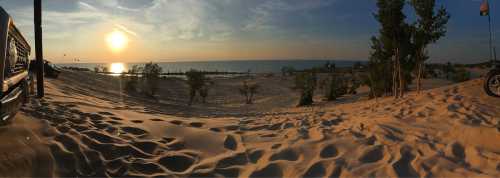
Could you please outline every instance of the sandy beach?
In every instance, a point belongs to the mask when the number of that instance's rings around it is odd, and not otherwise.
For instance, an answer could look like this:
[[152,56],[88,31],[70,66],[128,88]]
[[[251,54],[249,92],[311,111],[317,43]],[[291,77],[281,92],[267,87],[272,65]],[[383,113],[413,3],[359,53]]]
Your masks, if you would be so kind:
[[[107,76],[78,72],[64,71],[59,79],[49,79],[46,83],[46,97],[41,100],[33,100],[23,108],[10,125],[2,128],[0,134],[5,143],[0,146],[0,172],[2,177],[53,177],[107,177],[329,177],[500,177],[500,104],[500,100],[486,96],[481,89],[482,81],[478,79],[426,90],[421,94],[411,93],[398,101],[390,97],[373,100],[364,99],[362,90],[358,96],[347,96],[334,103],[320,102],[311,107],[299,108],[295,107],[297,96],[288,86],[292,83],[279,77],[259,76],[255,79],[271,88],[258,94],[255,105],[243,106],[243,98],[235,91],[230,93],[231,85],[237,85],[242,79],[215,79],[217,87],[226,88],[225,92],[214,93],[207,104],[197,104],[191,107],[182,104],[185,100],[181,94],[171,96],[176,99],[160,97],[159,101],[149,101],[121,93],[119,89],[114,89],[116,80]],[[182,86],[178,80],[166,81],[171,92],[181,91]]]

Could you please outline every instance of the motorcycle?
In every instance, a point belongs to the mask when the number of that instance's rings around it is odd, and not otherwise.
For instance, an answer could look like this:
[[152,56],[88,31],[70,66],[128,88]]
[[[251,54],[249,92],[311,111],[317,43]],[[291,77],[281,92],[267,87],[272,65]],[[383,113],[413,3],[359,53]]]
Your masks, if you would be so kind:
[[486,75],[484,83],[484,89],[488,95],[495,97],[500,97],[500,65],[498,62],[493,69]]

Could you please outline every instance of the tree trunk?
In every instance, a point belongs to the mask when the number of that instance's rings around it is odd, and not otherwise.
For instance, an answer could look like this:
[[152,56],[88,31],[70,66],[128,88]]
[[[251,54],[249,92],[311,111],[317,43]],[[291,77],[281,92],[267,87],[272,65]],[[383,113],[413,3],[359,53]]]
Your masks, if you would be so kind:
[[404,78],[402,69],[401,64],[400,56],[399,52],[399,48],[397,48],[396,51],[398,72],[398,76],[399,80],[398,83],[399,87],[399,91],[398,94],[399,94],[398,98],[402,98],[404,94]]
[[420,94],[421,92],[421,86],[422,72],[423,68],[422,67],[422,61],[418,60],[418,64],[417,79],[417,94]]
[[190,97],[188,105],[191,106],[194,100],[196,94],[196,90],[194,90],[190,89]]
[[398,97],[397,86],[397,75],[398,77],[397,72],[398,68],[397,67],[397,59],[395,54],[393,57],[393,72],[392,89],[392,93],[395,99],[396,98]]
[[424,49],[422,48],[417,51],[417,62],[418,66],[417,83],[417,93],[420,94],[422,89],[422,82],[424,66],[424,62],[423,58],[424,54]]

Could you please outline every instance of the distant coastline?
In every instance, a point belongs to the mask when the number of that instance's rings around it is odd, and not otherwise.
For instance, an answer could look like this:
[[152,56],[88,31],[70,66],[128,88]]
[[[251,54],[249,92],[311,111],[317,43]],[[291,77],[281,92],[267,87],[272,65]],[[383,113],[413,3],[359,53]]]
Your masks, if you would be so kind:
[[[235,72],[248,72],[249,70],[253,73],[279,73],[282,67],[292,67],[299,70],[320,66],[322,66],[328,62],[334,63],[339,67],[349,67],[356,63],[366,63],[366,61],[358,60],[298,60],[292,59],[290,60],[243,60],[227,61],[223,60],[211,61],[168,62],[156,62],[162,67],[164,72],[185,72],[191,69],[206,71]],[[87,68],[92,70],[96,67],[107,67],[113,63],[54,63],[58,66],[63,67],[72,67]],[[134,65],[143,65],[146,63],[124,63],[126,70]]]

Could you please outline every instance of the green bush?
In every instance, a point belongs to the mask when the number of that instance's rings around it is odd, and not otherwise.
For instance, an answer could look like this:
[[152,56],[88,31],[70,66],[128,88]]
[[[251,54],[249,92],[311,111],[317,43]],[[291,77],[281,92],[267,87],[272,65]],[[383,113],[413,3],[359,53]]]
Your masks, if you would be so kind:
[[144,81],[143,90],[147,94],[151,96],[154,96],[159,88],[159,83],[160,77],[162,70],[162,68],[157,64],[151,62],[146,64],[145,65],[143,69],[143,77]]
[[295,84],[295,88],[299,90],[301,94],[298,106],[305,106],[312,105],[313,103],[314,91],[316,87],[317,77],[315,73],[309,72],[306,72],[302,73],[296,74]]
[[253,99],[254,95],[258,92],[259,85],[257,83],[253,83],[246,81],[244,81],[241,87],[240,89],[239,87],[239,91],[241,95],[245,96],[245,100],[246,104],[251,104],[253,103]]
[[205,85],[199,89],[199,94],[202,98],[202,102],[205,103],[206,103],[206,98],[208,97],[209,89],[208,85]]
[[137,92],[137,91],[139,84],[139,75],[137,74],[142,72],[142,68],[137,65],[134,65],[133,67],[129,69],[128,73],[129,77],[123,77],[126,78],[125,86],[125,90],[128,92]]
[[193,102],[196,96],[196,93],[198,93],[204,98],[206,98],[208,94],[208,88],[207,83],[209,80],[205,75],[203,72],[195,70],[193,70],[193,69],[187,72],[186,71],[187,83],[189,87],[189,96],[190,96],[188,105],[192,105]]
[[457,68],[459,69],[455,69],[453,73],[451,73],[451,81],[455,82],[456,83],[463,82],[471,79],[471,73],[465,69],[463,68]]

